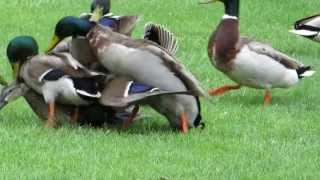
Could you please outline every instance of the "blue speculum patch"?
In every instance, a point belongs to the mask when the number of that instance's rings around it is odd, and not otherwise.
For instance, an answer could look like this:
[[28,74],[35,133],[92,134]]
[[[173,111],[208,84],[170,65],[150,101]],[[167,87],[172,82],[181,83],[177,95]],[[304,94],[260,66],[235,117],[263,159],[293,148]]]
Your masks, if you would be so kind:
[[154,88],[154,87],[146,85],[141,83],[135,82],[133,82],[130,86],[129,90],[129,94],[140,93],[142,93],[150,91],[156,88]]
[[113,27],[113,25],[115,22],[115,20],[109,17],[104,17],[99,20],[99,24],[104,25],[102,26]]

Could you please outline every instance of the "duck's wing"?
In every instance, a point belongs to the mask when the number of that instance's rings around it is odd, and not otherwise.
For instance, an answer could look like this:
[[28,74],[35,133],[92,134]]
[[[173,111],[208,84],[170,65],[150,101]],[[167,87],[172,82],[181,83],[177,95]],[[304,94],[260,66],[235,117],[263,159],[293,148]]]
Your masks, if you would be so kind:
[[295,59],[275,49],[269,45],[256,41],[252,40],[248,38],[240,38],[240,40],[238,44],[239,49],[240,49],[245,45],[247,45],[250,50],[255,52],[255,53],[267,56],[271,59],[278,62],[284,66],[289,69],[294,69],[296,70],[303,66],[304,65]]
[[200,96],[207,96],[207,94],[205,90],[201,87],[200,83],[194,76],[191,72],[186,69],[184,65],[179,62],[176,58],[165,51],[161,48],[152,44],[148,44],[148,45],[140,47],[140,49],[149,51],[150,52],[158,56],[163,60],[163,64],[179,78],[186,86],[188,90],[192,91],[195,95]]
[[157,60],[153,61],[156,63],[153,66],[149,64],[149,68],[154,68],[155,71],[157,71],[157,67],[165,70],[172,73],[176,79],[179,79],[189,91],[193,92],[195,96],[207,96],[206,92],[200,85],[199,81],[173,56],[167,52],[167,50],[153,42],[148,40],[140,39],[135,40],[129,37],[124,36],[118,33],[114,32],[109,28],[106,28],[98,25],[93,28],[88,35],[88,37],[93,48],[97,53],[102,51],[106,48],[111,44],[118,46],[124,46],[129,49],[134,50],[139,50],[143,55],[147,55],[151,53],[153,55],[157,56],[161,62],[156,62]]
[[178,41],[170,31],[161,25],[152,23],[147,23],[145,26],[144,39],[146,39],[152,41],[156,43],[160,46],[167,50],[171,55],[176,55],[176,53],[178,49]]
[[310,16],[299,20],[294,23],[294,29],[292,30],[290,30],[290,32],[295,34],[298,35],[312,38],[313,37],[317,35],[320,31],[320,14],[315,14],[317,15]]
[[64,60],[65,63],[66,61],[66,66],[70,66],[76,70],[80,68],[83,69],[85,69],[85,67],[74,58],[73,57],[69,52],[53,52],[49,54],[55,56]]
[[71,39],[67,39],[62,41],[53,49],[52,49],[50,53],[52,52],[53,53],[66,52],[70,52],[70,45]]
[[[116,16],[113,15],[107,15],[104,17],[109,18],[110,18],[114,20],[114,22],[112,25],[113,30],[116,32],[123,34],[127,36],[131,36],[132,33],[134,29],[139,21],[141,17],[137,15]],[[103,24],[103,19],[104,19],[103,17],[100,21],[100,24],[104,25]]]
[[186,91],[164,91],[157,88],[140,83],[133,81],[126,77],[114,77],[116,78],[109,79],[106,83],[106,85],[102,93],[102,95],[99,101],[102,105],[106,106],[117,107],[125,107],[136,104],[142,104],[150,98],[152,97],[173,94],[190,94],[190,92]]
[[[39,78],[40,80],[42,76],[48,72],[53,69],[59,69],[65,73],[67,75],[74,77],[87,77],[95,75],[98,75],[99,73],[94,72],[82,67],[82,65],[72,58],[72,56],[68,53],[54,53],[56,54],[44,55],[38,55],[33,57],[24,63],[22,66],[19,74],[21,78],[29,82],[32,82],[36,84],[40,83]],[[75,66],[77,67],[75,70]]]
[[295,22],[294,27],[297,30],[302,29],[312,31],[320,31],[320,14],[315,14],[317,15],[310,16],[299,20]]

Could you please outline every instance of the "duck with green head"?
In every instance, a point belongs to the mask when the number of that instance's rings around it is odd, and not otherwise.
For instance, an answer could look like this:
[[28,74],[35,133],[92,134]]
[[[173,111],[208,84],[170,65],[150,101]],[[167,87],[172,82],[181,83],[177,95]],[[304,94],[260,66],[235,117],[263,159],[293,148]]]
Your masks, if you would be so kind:
[[56,124],[55,117],[55,101],[69,105],[82,106],[89,105],[96,99],[100,98],[101,95],[98,82],[95,78],[100,78],[99,75],[90,74],[90,72],[84,69],[75,70],[67,64],[58,56],[38,55],[38,45],[34,38],[27,36],[19,36],[11,40],[7,48],[7,55],[13,68],[14,76],[17,82],[22,82],[39,94],[43,95],[45,101],[48,105],[48,118],[46,126],[49,127],[54,127]]
[[[80,27],[84,29],[90,27],[90,21],[96,20],[100,24],[104,26],[108,26],[113,28],[113,30],[126,35],[130,36],[137,23],[139,19],[139,16],[115,16],[109,13],[110,11],[110,0],[93,0],[91,4],[91,13],[82,13],[78,19],[80,19],[83,21],[79,21],[79,26],[84,25],[88,27]],[[73,37],[72,40],[62,41],[59,45],[49,51],[56,52],[70,52],[74,58],[78,60],[81,64],[88,68],[96,70],[101,70],[100,66],[96,62],[96,58],[89,47],[88,42],[84,35],[79,34],[79,35]],[[52,39],[51,47],[55,46],[60,40],[62,38],[58,35]],[[74,18],[73,21],[70,16],[68,22],[73,23],[75,22]],[[67,28],[63,31],[71,30]],[[67,32],[60,32],[65,33]]]
[[222,2],[225,8],[225,12],[218,26],[211,36],[208,45],[208,54],[213,65],[235,82],[238,84],[236,85],[229,85],[218,88],[209,89],[209,94],[214,96],[219,95],[231,90],[238,89],[243,86],[260,89],[265,89],[264,104],[269,104],[271,100],[271,88],[288,88],[298,83],[300,79],[313,75],[314,71],[312,71],[310,66],[304,66],[303,64],[266,44],[244,37],[240,37],[239,32],[239,12],[240,0],[211,0],[204,3],[217,2]]
[[[113,74],[131,78],[136,81],[150,85],[154,87],[171,91],[191,91],[194,96],[180,95],[171,95],[156,97],[146,103],[165,116],[169,121],[172,127],[181,129],[183,132],[187,132],[189,127],[197,127],[200,123],[201,119],[199,97],[206,94],[192,74],[181,64],[178,61],[168,50],[149,40],[139,39],[136,40],[113,31],[110,28],[99,25],[95,25],[91,30],[87,32],[87,39],[89,40],[90,46],[97,58],[100,64],[107,69]],[[56,27],[55,35],[62,39],[71,36],[76,36],[88,29],[79,29],[83,20],[77,19],[77,23],[73,23],[67,18],[62,18],[58,23]],[[71,30],[61,36],[61,32],[66,28],[70,28]],[[168,44],[173,44],[170,38],[165,38]]]
[[[105,75],[96,72],[90,71],[79,64],[77,69],[74,69],[72,65],[78,62],[68,53],[57,53],[49,55],[42,55],[38,54],[38,46],[36,41],[30,36],[19,36],[10,41],[7,50],[8,54],[8,58],[13,67],[15,76],[18,83],[25,83],[31,89],[37,93],[42,95],[49,108],[48,114],[47,127],[54,127],[56,123],[55,120],[55,101],[60,104],[78,107],[101,103],[102,105],[109,106],[125,107],[142,101],[150,97],[159,96],[166,94],[189,93],[185,91],[162,91],[157,88],[151,88],[151,86],[135,82],[130,79],[121,77],[116,77],[112,75]],[[75,118],[80,112],[76,111]]]

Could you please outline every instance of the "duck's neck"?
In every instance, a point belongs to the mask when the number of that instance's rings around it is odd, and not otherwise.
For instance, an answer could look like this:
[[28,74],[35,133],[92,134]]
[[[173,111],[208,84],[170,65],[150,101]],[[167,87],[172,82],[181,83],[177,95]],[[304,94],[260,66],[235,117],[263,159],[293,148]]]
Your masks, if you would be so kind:
[[225,11],[225,16],[224,14],[223,19],[238,19],[239,17],[239,0],[226,0],[228,1],[224,1]]
[[215,60],[218,64],[228,64],[231,60],[235,58],[237,50],[237,44],[239,40],[239,23],[238,19],[239,13],[239,0],[225,0],[224,2],[223,0],[225,7],[225,14],[219,25],[216,30],[212,35],[209,41],[208,48],[208,53],[212,60],[213,55]]

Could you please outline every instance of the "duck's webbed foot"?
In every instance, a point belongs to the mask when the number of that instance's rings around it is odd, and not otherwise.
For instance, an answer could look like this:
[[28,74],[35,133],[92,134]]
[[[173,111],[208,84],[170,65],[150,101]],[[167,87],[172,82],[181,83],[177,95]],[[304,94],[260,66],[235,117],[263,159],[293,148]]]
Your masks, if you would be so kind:
[[209,89],[208,93],[209,93],[210,96],[216,96],[221,95],[229,91],[233,90],[237,90],[241,88],[241,85],[224,85],[226,86],[221,86],[223,87]]
[[132,113],[128,119],[128,120],[124,122],[123,127],[123,129],[127,129],[133,122],[139,111],[139,106],[137,105],[135,105],[132,111]]
[[270,90],[266,90],[265,92],[264,101],[264,105],[270,105],[272,97],[272,94]]
[[180,124],[181,128],[180,126],[181,129],[180,129],[183,134],[184,134],[188,133],[189,129],[188,124],[188,118],[186,113],[182,113],[180,116]]
[[70,123],[72,124],[76,124],[78,122],[79,116],[79,107],[75,107],[74,111],[71,117],[70,118]]
[[53,102],[54,103],[49,103],[48,106],[48,117],[47,121],[45,125],[46,128],[54,128],[56,127],[55,112],[55,103]]

